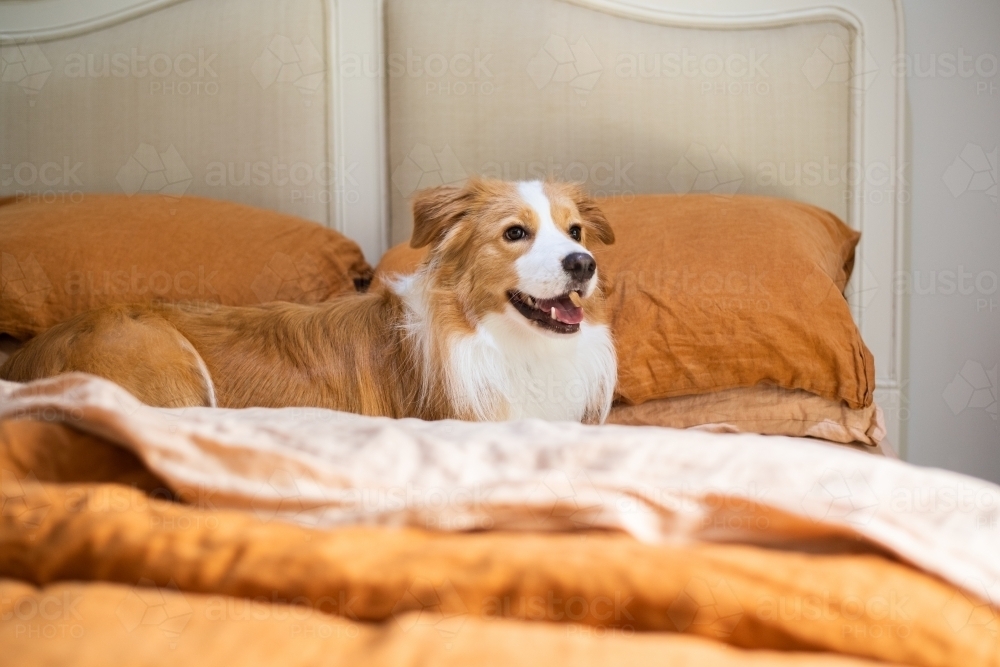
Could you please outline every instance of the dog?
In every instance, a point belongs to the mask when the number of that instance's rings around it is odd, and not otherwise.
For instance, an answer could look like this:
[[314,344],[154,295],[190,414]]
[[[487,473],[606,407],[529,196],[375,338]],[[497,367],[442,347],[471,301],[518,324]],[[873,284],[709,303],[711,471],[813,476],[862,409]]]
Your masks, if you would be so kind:
[[319,305],[276,303],[245,307],[150,304],[111,306],[81,314],[38,335],[0,366],[1,378],[22,382],[77,370],[113,380],[148,405],[164,407],[215,406],[228,408],[310,406],[377,416],[494,421],[533,418],[601,423],[609,412],[617,377],[616,357],[593,247],[614,242],[614,232],[597,205],[579,186],[555,182],[472,179],[462,186],[442,186],[418,192],[413,201],[413,248],[429,246],[426,259],[413,274],[393,277],[367,293],[341,296]]

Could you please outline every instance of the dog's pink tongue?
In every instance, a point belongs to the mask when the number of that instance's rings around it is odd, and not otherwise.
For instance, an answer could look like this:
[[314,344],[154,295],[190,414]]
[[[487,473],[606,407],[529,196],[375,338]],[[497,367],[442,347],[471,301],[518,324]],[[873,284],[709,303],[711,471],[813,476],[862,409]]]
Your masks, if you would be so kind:
[[560,298],[541,300],[536,301],[536,308],[547,313],[556,320],[564,324],[579,324],[583,319],[584,315],[583,308],[574,305],[568,297],[560,297]]

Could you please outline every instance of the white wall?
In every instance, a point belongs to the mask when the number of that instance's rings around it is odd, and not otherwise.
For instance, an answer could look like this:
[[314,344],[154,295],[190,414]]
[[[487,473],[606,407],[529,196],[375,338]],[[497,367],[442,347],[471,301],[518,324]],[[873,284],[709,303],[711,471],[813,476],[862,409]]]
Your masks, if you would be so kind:
[[[908,403],[902,407],[908,413],[906,458],[914,463],[951,469],[1000,482],[1000,424],[997,412],[997,366],[1000,361],[1000,289],[996,288],[1000,267],[1000,207],[997,202],[997,148],[1000,142],[1000,3],[995,0],[903,0],[907,34],[908,88],[911,122],[911,188],[910,267],[896,289],[909,287]],[[963,163],[983,161],[993,163],[969,181],[972,172]],[[972,59],[959,64],[961,56]]]

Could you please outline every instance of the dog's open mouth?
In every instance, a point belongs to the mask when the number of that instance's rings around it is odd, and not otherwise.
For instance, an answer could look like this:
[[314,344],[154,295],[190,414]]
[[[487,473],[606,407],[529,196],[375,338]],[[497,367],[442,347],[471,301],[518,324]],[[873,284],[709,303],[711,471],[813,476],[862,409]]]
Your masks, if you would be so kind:
[[547,299],[538,299],[517,291],[512,291],[507,293],[510,303],[525,317],[544,329],[558,333],[574,333],[578,331],[584,316],[582,301],[578,292],[571,292],[555,298]]

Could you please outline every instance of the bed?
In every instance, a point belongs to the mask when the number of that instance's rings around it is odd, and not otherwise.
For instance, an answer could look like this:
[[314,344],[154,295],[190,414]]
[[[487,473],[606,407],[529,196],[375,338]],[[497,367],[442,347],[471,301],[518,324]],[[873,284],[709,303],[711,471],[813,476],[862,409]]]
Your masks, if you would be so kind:
[[[157,410],[100,378],[68,375],[27,385],[1,384],[0,644],[22,664],[162,664],[362,662],[371,664],[666,661],[676,664],[998,664],[1000,489],[987,483],[809,439],[618,426],[396,422],[313,409]],[[0,196],[70,201],[95,192],[158,193],[180,208],[191,195],[235,201],[314,220],[355,240],[373,264],[410,234],[408,199],[417,190],[482,174],[504,178],[553,177],[578,180],[610,202],[657,194],[766,195],[822,207],[862,233],[845,293],[861,336],[877,362],[875,399],[884,412],[888,443],[905,458],[902,294],[891,285],[905,265],[905,81],[891,70],[904,45],[901,10],[890,0],[752,0],[705,3],[685,0],[403,1],[37,0],[0,3],[3,61]]]

